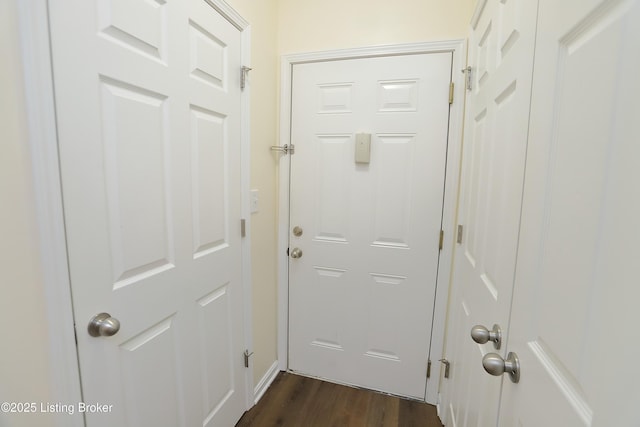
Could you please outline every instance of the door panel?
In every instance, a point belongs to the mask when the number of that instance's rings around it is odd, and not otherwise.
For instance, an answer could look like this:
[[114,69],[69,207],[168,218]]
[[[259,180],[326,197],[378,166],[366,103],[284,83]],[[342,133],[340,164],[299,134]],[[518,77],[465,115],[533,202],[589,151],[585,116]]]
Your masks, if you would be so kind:
[[[640,209],[635,185],[640,179],[636,162],[640,154],[640,134],[637,127],[639,84],[628,79],[640,65],[640,31],[637,26],[640,16],[640,1],[579,1],[557,2],[541,0],[537,39],[530,136],[521,233],[509,348],[521,357],[522,379],[518,385],[505,380],[500,425],[617,426],[639,425],[640,419],[633,407],[640,397],[636,386],[638,369],[625,367],[614,361],[637,360],[640,348],[631,337],[636,336],[638,289],[634,265],[637,261],[638,228],[628,226],[636,222]],[[530,406],[533,401],[548,407],[549,411],[536,411]]]
[[[298,226],[304,230],[301,236],[290,236],[290,247],[303,249],[303,257],[290,260],[290,369],[336,381],[424,399],[426,374],[438,258],[438,243],[441,224],[449,108],[448,93],[451,76],[451,53],[439,53],[337,61],[293,65],[292,138],[296,151],[291,164],[291,227]],[[355,163],[356,133],[371,133],[371,163]]]
[[[71,279],[84,400],[114,405],[111,414],[87,414],[87,426],[153,426],[233,425],[245,410],[245,373],[241,355],[244,350],[240,234],[232,225],[240,222],[240,88],[236,71],[240,68],[240,32],[205,2],[127,1],[51,2],[50,13],[62,182]],[[90,318],[105,311],[121,321],[120,331],[112,337],[91,337],[85,329]]]
[[[447,354],[453,366],[449,394],[451,425],[494,426],[497,420],[500,385],[501,380],[485,373],[482,367],[482,356],[496,350],[491,343],[475,344],[469,334],[472,327],[479,324],[491,329],[494,324],[500,325],[506,342],[514,277],[526,149],[537,3],[517,0],[480,2],[470,33],[468,62],[472,69],[471,89],[468,93],[461,184],[461,195],[458,221],[463,227],[462,241],[456,249],[453,277],[454,292],[452,332]],[[504,344],[498,352],[504,354]]]

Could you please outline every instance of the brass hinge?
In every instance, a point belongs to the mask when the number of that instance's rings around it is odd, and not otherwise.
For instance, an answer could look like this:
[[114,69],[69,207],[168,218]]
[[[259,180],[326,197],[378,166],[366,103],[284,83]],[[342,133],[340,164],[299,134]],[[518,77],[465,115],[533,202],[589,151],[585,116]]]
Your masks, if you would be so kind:
[[241,237],[246,237],[246,221],[245,219],[241,219]]
[[449,94],[449,104],[453,104],[454,98],[454,83],[452,82],[450,83]]
[[439,250],[442,250],[443,248],[444,235],[444,231],[442,230],[440,230],[439,241]]
[[460,244],[462,243],[463,237],[463,225],[458,225],[457,230],[457,243]]
[[426,377],[429,378],[430,378],[431,372],[431,360],[429,359],[427,364],[427,368]]
[[249,358],[254,354],[253,352],[249,352],[248,348],[243,354],[244,358],[244,362],[245,368],[248,368],[249,366]]

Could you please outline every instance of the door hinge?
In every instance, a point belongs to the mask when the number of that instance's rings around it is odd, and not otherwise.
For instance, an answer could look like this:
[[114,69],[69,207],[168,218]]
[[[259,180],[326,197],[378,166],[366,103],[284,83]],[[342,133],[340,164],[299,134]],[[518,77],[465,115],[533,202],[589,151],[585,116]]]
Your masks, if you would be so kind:
[[457,240],[456,240],[458,244],[461,244],[463,240],[463,225],[458,225],[457,228]]
[[440,359],[439,361],[443,363],[445,365],[444,378],[448,379],[450,375],[450,362],[446,359]]
[[255,353],[249,351],[247,348],[243,354],[244,358],[244,364],[245,368],[248,368],[249,366],[249,358]]
[[453,104],[454,98],[454,83],[452,82],[450,83],[449,92],[449,104]]
[[430,378],[431,372],[431,365],[432,363],[430,359],[429,359],[427,364],[427,368],[426,377],[429,378]]
[[241,69],[241,73],[240,86],[242,90],[244,90],[246,86],[246,84],[248,72],[252,70],[252,68],[246,66],[242,66]]
[[241,219],[241,237],[246,237],[246,221],[245,219]]
[[444,235],[444,231],[442,230],[440,230],[439,241],[439,250],[441,250],[443,249]]
[[471,66],[467,66],[467,67],[462,69],[461,71],[466,77],[466,89],[469,91],[473,90],[472,89],[472,76],[471,78],[472,72],[472,68]]

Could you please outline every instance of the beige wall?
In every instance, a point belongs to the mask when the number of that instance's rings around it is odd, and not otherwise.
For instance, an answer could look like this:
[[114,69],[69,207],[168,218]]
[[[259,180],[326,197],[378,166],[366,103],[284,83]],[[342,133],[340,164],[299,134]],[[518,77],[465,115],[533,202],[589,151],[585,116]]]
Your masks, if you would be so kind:
[[277,197],[276,192],[277,164],[270,152],[270,146],[276,144],[277,102],[276,84],[277,80],[277,0],[228,0],[229,4],[237,10],[251,25],[251,66],[254,70],[249,73],[251,96],[251,188],[259,190],[259,212],[251,216],[251,244],[253,291],[253,350],[254,382],[259,382],[277,358],[277,290],[276,257]]
[[[0,346],[0,401],[49,402],[50,381],[47,332],[45,328],[45,314],[44,291],[38,256],[38,243],[27,136],[24,99],[22,85],[16,9],[17,0],[2,0],[0,4],[0,56],[2,63],[0,70],[0,292],[0,324],[2,328]],[[12,415],[0,413],[0,425],[8,427],[35,427],[52,425],[52,419],[46,415],[33,416],[18,414]]]
[[283,54],[376,45],[458,39],[465,39],[475,0],[342,0],[279,0],[278,24],[279,28],[279,52]]

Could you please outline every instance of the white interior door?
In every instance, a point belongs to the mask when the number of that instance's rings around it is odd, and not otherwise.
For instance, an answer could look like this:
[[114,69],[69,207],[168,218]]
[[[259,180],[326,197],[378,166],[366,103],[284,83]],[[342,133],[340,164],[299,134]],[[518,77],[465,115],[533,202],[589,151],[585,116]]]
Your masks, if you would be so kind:
[[[87,426],[233,426],[245,409],[245,370],[241,360],[244,345],[240,238],[240,32],[204,1],[125,0],[93,1],[50,1],[50,15],[65,218],[83,396],[86,402],[111,405],[107,414],[87,413]],[[104,311],[120,321],[120,329],[114,336],[92,337],[86,329],[91,317]]]
[[500,381],[484,373],[481,360],[487,352],[504,353],[504,341],[499,351],[492,343],[476,344],[470,337],[471,327],[480,324],[491,330],[495,323],[502,328],[503,339],[507,335],[515,268],[527,137],[537,2],[518,0],[487,0],[478,3],[469,38],[468,63],[471,67],[471,87],[467,99],[460,204],[458,222],[463,226],[462,239],[456,250],[453,277],[454,295],[450,308],[450,330],[446,354],[452,366],[446,397],[449,425],[468,426],[493,426],[497,421]]
[[[291,161],[291,228],[300,227],[302,235],[291,234],[290,249],[299,248],[303,256],[290,260],[289,266],[289,368],[302,373],[392,393],[424,399],[439,250],[449,110],[448,100],[452,53],[426,54],[345,60],[293,65],[292,140],[296,151]],[[356,163],[356,133],[371,134],[370,162]]]
[[640,296],[637,274],[640,206],[638,194],[640,147],[640,84],[635,76],[640,67],[640,1],[571,0],[565,1],[541,0],[536,47],[530,135],[519,254],[508,350],[518,353],[522,370],[520,383],[514,384],[505,377],[500,414],[500,426],[639,426],[640,416],[637,407],[640,397],[638,361],[640,357],[640,346],[637,341],[640,317],[637,307]]

